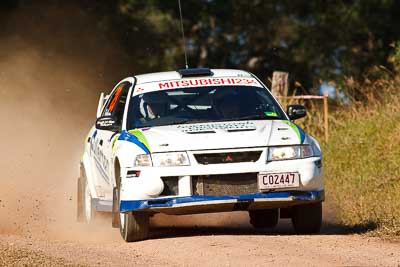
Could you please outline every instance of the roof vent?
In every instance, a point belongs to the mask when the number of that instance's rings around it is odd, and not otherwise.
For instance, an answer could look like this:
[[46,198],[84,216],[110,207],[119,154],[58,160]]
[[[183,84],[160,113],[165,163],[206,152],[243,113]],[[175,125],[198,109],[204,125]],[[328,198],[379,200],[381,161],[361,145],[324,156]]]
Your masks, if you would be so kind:
[[185,77],[190,77],[207,76],[212,76],[213,74],[211,70],[212,69],[206,68],[193,68],[189,69],[182,69],[178,70],[178,72],[181,76],[182,78]]

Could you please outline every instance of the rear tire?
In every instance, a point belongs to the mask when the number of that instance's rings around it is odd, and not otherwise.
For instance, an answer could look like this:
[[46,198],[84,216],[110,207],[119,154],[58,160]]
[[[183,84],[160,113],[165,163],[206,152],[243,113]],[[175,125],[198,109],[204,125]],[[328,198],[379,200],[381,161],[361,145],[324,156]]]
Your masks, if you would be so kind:
[[136,213],[129,212],[125,213],[120,213],[120,232],[122,237],[126,242],[130,242],[144,240],[148,238],[149,232],[149,215],[144,213]]
[[84,195],[83,190],[82,179],[83,178],[79,177],[77,183],[77,221],[80,222],[84,222]]
[[292,207],[292,222],[295,230],[297,234],[315,234],[319,233],[321,228],[322,222],[322,202],[317,203],[302,205]]
[[89,187],[88,188],[87,178],[84,176],[80,178],[81,180],[81,184],[80,182],[81,187],[82,201],[82,221],[88,224],[94,222],[96,217],[97,212],[93,206],[93,203]]
[[278,224],[279,218],[279,209],[265,209],[263,210],[250,210],[249,212],[250,222],[254,228],[273,228]]
[[97,211],[93,208],[92,204],[92,200],[90,192],[87,181],[87,179],[84,167],[81,164],[80,171],[80,177],[78,178],[77,185],[77,221],[80,222],[90,223],[94,221]]

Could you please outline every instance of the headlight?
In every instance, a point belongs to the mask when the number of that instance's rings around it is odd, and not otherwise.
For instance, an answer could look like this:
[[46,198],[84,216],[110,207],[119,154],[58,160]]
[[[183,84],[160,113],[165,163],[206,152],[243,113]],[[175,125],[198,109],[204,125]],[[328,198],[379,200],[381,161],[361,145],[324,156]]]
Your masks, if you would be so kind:
[[157,153],[151,154],[151,155],[153,162],[153,166],[158,166],[162,167],[167,166],[186,166],[190,165],[188,156],[186,152],[172,152],[170,153]]
[[310,145],[303,145],[299,146],[292,146],[274,147],[270,147],[268,150],[268,161],[286,160],[293,159],[299,159],[303,158],[312,157],[313,155],[313,151]]
[[135,161],[134,165],[137,166],[146,167],[153,166],[157,167],[172,166],[186,166],[190,165],[189,159],[187,153],[185,152],[173,152],[169,153],[161,153],[147,154],[137,155]]
[[147,167],[148,166],[152,166],[152,162],[151,157],[149,154],[143,154],[141,155],[137,155],[135,161],[134,165],[137,166]]

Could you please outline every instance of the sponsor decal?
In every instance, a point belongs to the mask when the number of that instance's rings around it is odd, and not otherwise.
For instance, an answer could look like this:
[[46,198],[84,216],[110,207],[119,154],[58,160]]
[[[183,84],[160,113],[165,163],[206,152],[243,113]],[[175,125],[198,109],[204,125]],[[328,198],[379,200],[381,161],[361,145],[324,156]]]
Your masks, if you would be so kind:
[[97,126],[100,127],[108,127],[114,124],[115,124],[115,120],[111,118],[102,118],[97,121]]
[[204,132],[212,132],[215,130],[235,131],[246,130],[254,130],[256,129],[256,125],[254,123],[246,121],[247,122],[234,122],[212,123],[201,123],[189,125],[179,125],[176,127],[180,130],[185,133]]
[[158,83],[158,85],[159,89],[163,89],[180,88],[197,86],[220,85],[257,85],[259,86],[258,82],[253,78],[203,78],[201,79],[191,79],[172,81],[162,82]]
[[238,85],[243,86],[253,86],[262,87],[260,83],[256,79],[247,77],[223,77],[219,78],[200,78],[184,79],[164,81],[145,83],[147,84],[141,84],[137,87],[135,89],[134,93],[135,95],[153,91],[174,89],[195,87],[214,86]]
[[98,143],[99,143],[99,139],[96,139],[97,134],[97,130],[95,130],[90,141],[90,154],[95,156],[93,158],[95,159],[97,167],[99,170],[101,174],[105,179],[108,183],[108,177],[107,173],[109,172],[109,163],[106,156],[104,154]]
[[224,130],[228,131],[243,130],[255,130],[256,128],[255,124],[251,122],[231,122],[229,123],[214,123],[204,124],[182,125],[178,125],[177,128],[186,133],[199,132],[207,132],[215,130]]

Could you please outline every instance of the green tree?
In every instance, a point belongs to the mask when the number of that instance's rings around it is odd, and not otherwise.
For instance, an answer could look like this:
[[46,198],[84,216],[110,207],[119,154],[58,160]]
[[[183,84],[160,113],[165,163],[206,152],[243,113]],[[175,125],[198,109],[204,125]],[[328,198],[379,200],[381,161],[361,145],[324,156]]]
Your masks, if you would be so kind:
[[[290,72],[292,81],[298,81],[311,92],[315,92],[321,80],[339,81],[347,76],[360,81],[372,66],[382,65],[391,70],[394,65],[386,59],[393,53],[394,43],[400,40],[400,1],[390,0],[316,0],[312,1],[306,0],[182,0],[182,6],[190,67],[204,66],[216,68],[241,68],[246,69],[264,78],[271,75],[273,71],[278,70]],[[182,68],[184,61],[177,0],[121,0],[117,1],[101,0],[74,0],[74,2],[87,12],[93,12],[98,18],[98,27],[114,38],[118,38],[123,44],[136,73]],[[24,4],[24,0],[7,1],[7,6],[16,6],[15,3]]]

